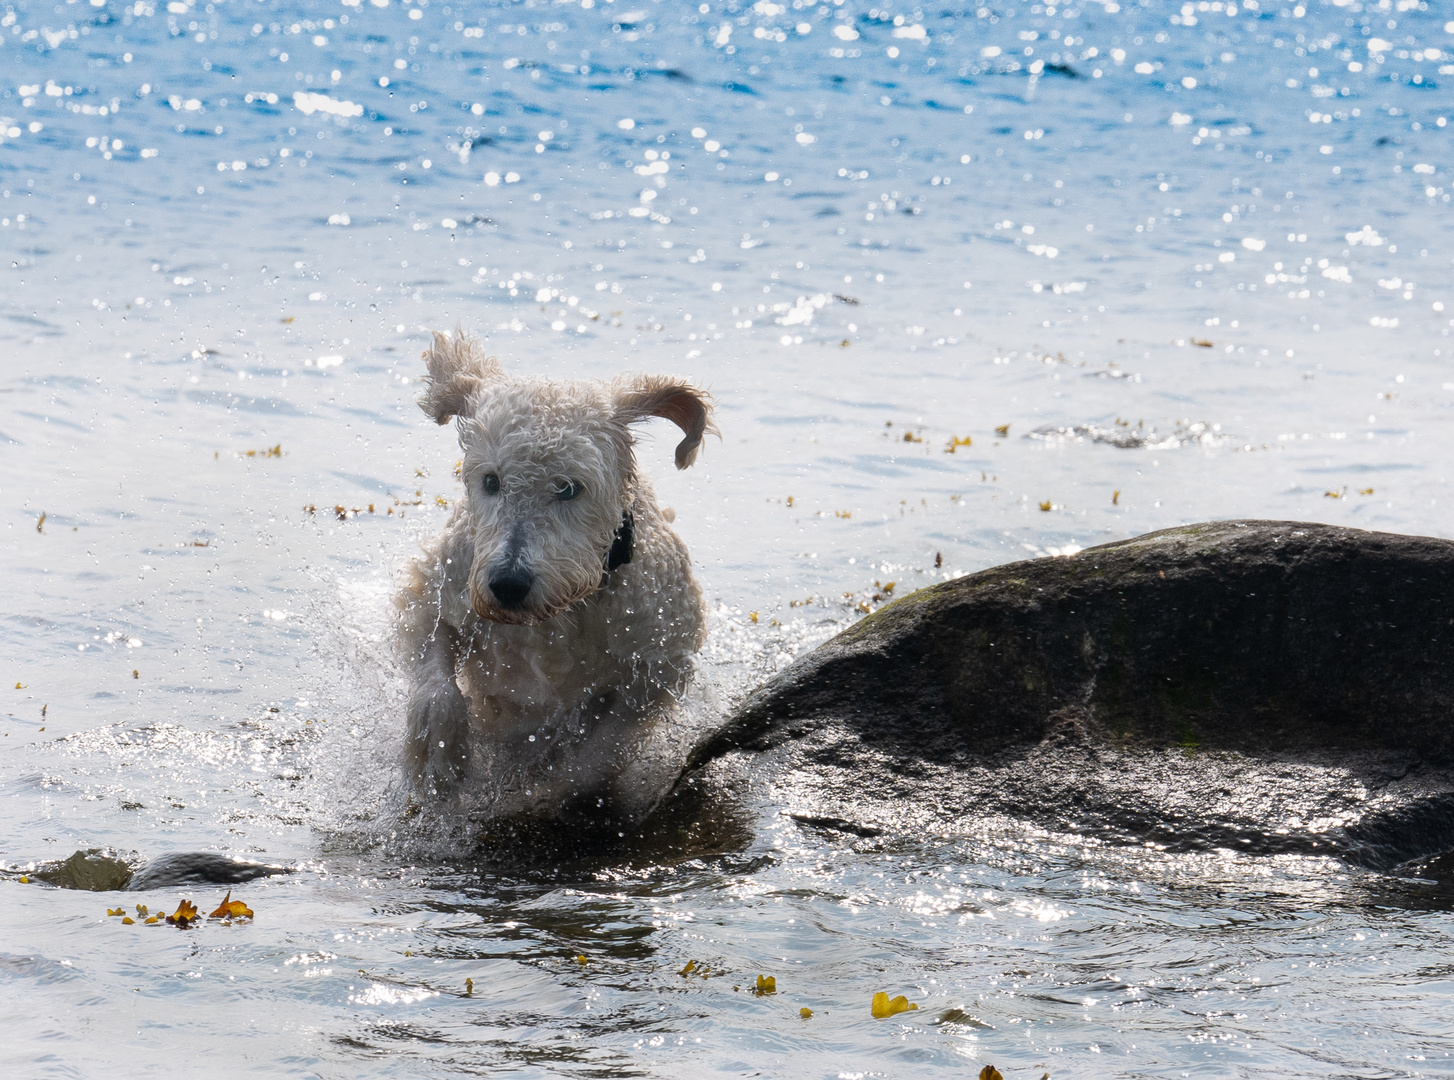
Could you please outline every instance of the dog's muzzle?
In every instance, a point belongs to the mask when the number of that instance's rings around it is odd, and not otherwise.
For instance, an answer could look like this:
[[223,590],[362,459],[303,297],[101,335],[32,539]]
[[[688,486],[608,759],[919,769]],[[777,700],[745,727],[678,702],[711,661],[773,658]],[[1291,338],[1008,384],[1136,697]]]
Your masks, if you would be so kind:
[[501,622],[530,624],[552,616],[588,595],[596,588],[605,586],[610,573],[631,562],[634,551],[634,518],[629,510],[624,513],[621,525],[613,536],[611,546],[605,558],[601,582],[567,599],[558,598],[546,611],[528,603],[535,584],[536,576],[521,560],[518,552],[514,553],[512,562],[495,566],[487,580],[488,597],[480,595],[473,580],[471,584],[471,606],[479,617]]

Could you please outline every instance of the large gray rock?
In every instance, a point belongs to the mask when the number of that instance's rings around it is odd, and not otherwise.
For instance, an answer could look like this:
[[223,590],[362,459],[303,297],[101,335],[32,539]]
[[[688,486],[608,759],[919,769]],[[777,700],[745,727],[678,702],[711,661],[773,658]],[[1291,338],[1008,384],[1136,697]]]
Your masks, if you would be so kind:
[[1296,522],[1228,521],[1179,527],[1081,551],[1075,556],[1012,563],[921,590],[884,607],[807,655],[746,699],[720,734],[697,753],[698,763],[734,748],[762,749],[831,720],[846,722],[871,739],[896,741],[927,754],[951,750],[982,752],[1042,740],[1060,728],[1120,747],[1203,747],[1267,752],[1292,749],[1403,750],[1434,764],[1454,760],[1454,542]]
[[1230,521],[1171,529],[1057,558],[1010,564],[922,590],[883,608],[807,655],[746,699],[719,733],[694,754],[691,778],[774,754],[784,791],[853,831],[922,810],[926,828],[955,828],[968,821],[1023,820],[1058,831],[1169,848],[1328,855],[1383,870],[1454,846],[1454,542],[1290,522]]

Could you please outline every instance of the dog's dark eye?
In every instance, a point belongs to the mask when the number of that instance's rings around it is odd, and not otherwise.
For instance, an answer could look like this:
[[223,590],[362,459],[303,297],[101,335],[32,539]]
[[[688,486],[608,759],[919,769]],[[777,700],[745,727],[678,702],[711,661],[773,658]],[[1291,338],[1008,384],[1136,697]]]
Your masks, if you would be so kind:
[[495,495],[499,493],[500,489],[500,481],[497,474],[491,473],[483,477],[482,485],[484,492],[488,495]]
[[573,481],[567,480],[558,481],[559,486],[557,487],[556,494],[557,499],[561,501],[570,501],[576,498],[582,493],[583,489],[581,485]]

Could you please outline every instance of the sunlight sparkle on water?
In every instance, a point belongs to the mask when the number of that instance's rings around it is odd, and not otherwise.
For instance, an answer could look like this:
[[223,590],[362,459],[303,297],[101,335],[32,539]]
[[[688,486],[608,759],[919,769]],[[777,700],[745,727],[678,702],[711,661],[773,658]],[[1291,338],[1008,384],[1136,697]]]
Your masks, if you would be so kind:
[[[410,809],[397,772],[402,686],[389,649],[391,570],[452,512],[458,447],[416,410],[426,332],[463,324],[513,371],[555,377],[680,372],[714,392],[722,434],[688,473],[670,468],[671,430],[647,429],[636,450],[688,544],[714,616],[688,718],[704,725],[817,642],[913,589],[1019,557],[1073,558],[1088,546],[1202,518],[1266,516],[1449,536],[1454,278],[1447,143],[1454,26],[1437,6],[1367,0],[973,5],[961,12],[861,2],[503,4],[16,3],[0,13],[0,331],[8,670],[0,780],[12,821],[4,865],[24,868],[100,846],[130,858],[204,849],[300,869],[243,887],[254,923],[185,931],[107,920],[108,897],[0,880],[13,1003],[10,1067],[101,1074],[138,1066],[444,1075],[553,1067],[568,1075],[666,1075],[747,1067],[794,1075],[926,1075],[993,1062],[1005,1075],[1435,1073],[1450,1069],[1426,957],[1447,939],[1450,917],[1328,857],[1136,845],[990,812],[992,782],[931,762],[918,773],[841,771],[832,742],[723,770],[699,852],[513,874],[459,864],[461,833]],[[1312,802],[1286,807],[1290,832],[1337,826],[1338,814]],[[874,992],[922,1001],[914,1022],[868,1015]],[[777,978],[775,995],[741,993],[761,973]]]

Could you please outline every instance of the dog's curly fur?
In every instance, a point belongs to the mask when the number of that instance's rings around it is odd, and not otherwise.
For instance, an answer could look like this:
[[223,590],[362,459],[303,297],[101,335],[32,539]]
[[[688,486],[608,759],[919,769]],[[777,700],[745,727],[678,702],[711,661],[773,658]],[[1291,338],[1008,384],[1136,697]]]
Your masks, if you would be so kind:
[[[652,416],[669,418],[685,432],[675,454],[678,469],[693,463],[704,435],[713,432],[710,397],[682,380],[659,376],[625,377],[607,382],[507,377],[498,363],[458,330],[452,338],[437,333],[426,354],[428,388],[420,407],[440,425],[455,417],[461,446],[464,492],[443,531],[410,566],[398,599],[402,651],[412,681],[407,710],[407,764],[420,789],[448,793],[479,773],[481,761],[531,757],[539,767],[530,788],[532,810],[552,812],[573,801],[620,795],[611,786],[628,770],[631,729],[683,693],[704,636],[705,608],[686,551],[635,462],[631,426]],[[590,767],[566,745],[600,742]],[[618,557],[625,542],[630,560],[608,570],[614,546]]]

